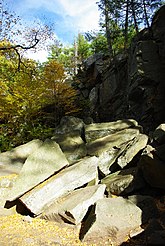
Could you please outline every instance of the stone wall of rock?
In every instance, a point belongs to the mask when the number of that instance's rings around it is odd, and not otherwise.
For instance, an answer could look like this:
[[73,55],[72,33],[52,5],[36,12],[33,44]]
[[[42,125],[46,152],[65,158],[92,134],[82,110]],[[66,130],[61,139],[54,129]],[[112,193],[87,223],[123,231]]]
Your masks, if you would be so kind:
[[165,106],[164,102],[165,94],[165,85],[164,81],[165,75],[165,5],[154,16],[150,30],[145,29],[141,31],[137,37],[133,40],[130,48],[128,54],[121,54],[115,57],[114,61],[112,62],[109,57],[105,57],[100,54],[96,54],[85,62],[84,69],[79,76],[80,81],[79,88],[82,97],[90,101],[90,110],[86,111],[86,116],[91,115],[96,122],[114,121],[113,120],[128,118],[134,118],[143,126],[146,132],[152,130],[165,121]]

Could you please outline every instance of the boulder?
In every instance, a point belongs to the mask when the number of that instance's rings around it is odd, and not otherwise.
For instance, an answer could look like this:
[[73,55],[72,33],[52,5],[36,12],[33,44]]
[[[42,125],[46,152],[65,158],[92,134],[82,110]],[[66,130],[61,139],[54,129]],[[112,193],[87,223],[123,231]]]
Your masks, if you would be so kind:
[[138,152],[146,147],[148,140],[148,136],[143,134],[139,134],[139,135],[134,138],[134,139],[129,142],[124,151],[120,156],[117,161],[118,165],[122,168],[125,168],[123,167],[127,166],[127,164],[131,162],[131,160],[135,157]]
[[79,131],[73,131],[68,133],[62,134],[57,134],[52,137],[52,140],[55,140],[60,146],[62,150],[70,164],[86,156],[87,152],[86,146],[80,135]]
[[123,130],[129,128],[133,128],[137,126],[138,124],[135,120],[131,119],[126,119],[124,120],[120,120],[113,122],[99,123],[95,123],[87,125],[85,125],[85,138],[87,143],[89,143],[99,138],[101,138],[111,134],[115,132]]
[[136,205],[142,210],[142,223],[145,224],[151,219],[156,218],[158,218],[159,213],[154,199],[153,197],[144,195],[132,195],[128,197],[129,201],[133,202]]
[[101,180],[101,183],[106,185],[106,191],[107,191],[109,196],[111,196],[111,194],[118,195],[128,195],[128,194],[141,188],[144,186],[144,182],[142,178],[141,179],[140,174],[137,167],[133,167],[135,168],[131,168],[113,173],[107,176]]
[[121,144],[117,147],[115,147],[115,146],[110,149],[105,151],[100,154],[98,158],[99,160],[98,164],[99,170],[102,174],[106,176],[112,172],[117,171],[115,170],[119,167],[117,166],[116,168],[115,162],[116,160],[121,154],[125,149],[127,145],[127,141],[126,143]]
[[111,173],[112,172],[117,171],[116,169],[122,168],[126,167],[141,150],[145,147],[148,141],[148,137],[147,136],[143,134],[140,134],[136,136],[131,140],[126,141],[119,145],[115,146],[108,150],[102,152],[99,156],[99,162],[98,167],[99,165],[99,170],[105,175],[107,175]]
[[96,243],[102,240],[105,246],[108,242],[112,244],[119,245],[123,242],[127,240],[131,232],[136,229],[140,227],[141,223],[141,219],[142,213],[141,209],[131,202],[121,197],[116,198],[105,198],[98,200],[91,210],[86,221],[85,220],[82,229],[81,227],[80,237],[83,242],[90,243]]
[[153,137],[155,141],[156,140],[159,144],[165,144],[165,124],[162,124],[158,126],[153,133]]
[[65,156],[57,143],[51,140],[46,140],[41,146],[28,157],[18,177],[15,182],[10,194],[8,198],[9,201],[12,201],[16,199],[34,187],[41,182],[42,182],[56,172],[63,168],[69,164]]
[[6,152],[0,153],[0,168],[5,166],[7,170],[7,168],[12,170],[12,168],[19,171],[22,167],[24,163],[28,156],[38,149],[42,144],[43,143],[41,140],[37,139],[35,140],[33,140],[25,144],[19,146],[11,150]]
[[137,126],[137,129],[125,129],[121,131],[112,134],[108,134],[110,135],[98,139],[87,144],[87,153],[92,156],[92,155],[99,156],[104,152],[109,150],[113,148],[113,147],[118,148],[121,144],[131,140],[139,134],[139,129]]
[[66,222],[75,224],[79,224],[83,219],[87,212],[89,207],[94,204],[97,200],[104,198],[105,186],[106,185],[98,185],[94,186],[91,186],[79,189],[76,190],[65,196],[60,199],[59,199],[43,212],[42,218],[46,219],[47,220],[53,220],[58,221],[60,220],[59,216]]
[[77,188],[79,188],[95,178],[96,178],[97,172],[97,167],[98,161],[97,157],[90,157],[78,162],[77,163],[66,168],[37,186],[30,191],[19,198],[22,203],[34,214],[37,215],[43,212],[46,206],[48,206],[53,202],[60,197]]
[[59,125],[55,128],[55,134],[63,134],[75,131],[78,131],[80,134],[80,136],[82,132],[84,127],[84,123],[82,119],[71,116],[64,116],[61,120]]
[[144,151],[139,162],[139,167],[141,168],[144,178],[151,186],[156,188],[165,189],[165,162],[159,159],[159,158],[156,154],[156,150],[152,147],[148,145]]

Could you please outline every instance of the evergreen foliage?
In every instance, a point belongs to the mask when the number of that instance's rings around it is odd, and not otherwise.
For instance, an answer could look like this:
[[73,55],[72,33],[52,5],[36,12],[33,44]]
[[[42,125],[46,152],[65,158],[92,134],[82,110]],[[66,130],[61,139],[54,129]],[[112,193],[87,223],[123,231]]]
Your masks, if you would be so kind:
[[125,49],[129,46],[129,37],[133,34],[138,33],[141,28],[148,27],[149,29],[153,14],[164,2],[161,0],[121,0],[123,1],[115,0],[101,0],[97,2],[99,8],[101,12],[101,16],[103,19],[100,24],[104,29],[105,27],[105,32],[109,49],[109,53],[113,56],[116,51],[116,43],[123,41]]

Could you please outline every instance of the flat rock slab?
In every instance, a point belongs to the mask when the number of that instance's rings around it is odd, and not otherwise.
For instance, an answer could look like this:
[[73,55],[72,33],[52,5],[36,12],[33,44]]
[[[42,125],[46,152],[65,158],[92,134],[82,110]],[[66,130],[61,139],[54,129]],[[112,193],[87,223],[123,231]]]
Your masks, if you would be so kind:
[[104,198],[97,201],[95,205],[91,211],[81,230],[80,237],[83,242],[91,243],[95,243],[99,242],[99,240],[103,239],[116,244],[114,245],[119,245],[123,242],[128,239],[130,232],[140,227],[141,223],[141,219],[142,213],[141,209],[131,202],[121,197],[116,198]]
[[7,200],[12,201],[23,195],[25,193],[58,171],[69,164],[65,156],[57,143],[51,140],[46,140],[40,148],[39,148],[28,157],[17,179],[16,180],[14,185],[10,193],[9,199]]
[[117,162],[120,167],[123,168],[130,162],[131,162],[131,160],[135,157],[138,152],[146,147],[148,140],[148,136],[143,134],[140,134],[137,136],[132,140],[130,142],[127,146],[125,150],[118,159]]
[[138,126],[138,124],[135,120],[131,119],[127,119],[125,120],[120,120],[113,122],[99,123],[95,123],[87,125],[85,125],[85,138],[87,143],[91,142],[99,138],[101,138],[111,134],[115,132],[123,130],[128,128],[132,128]]
[[128,194],[145,186],[143,179],[142,179],[138,169],[137,167],[133,167],[133,168],[126,169],[124,170],[118,171],[107,176],[101,180],[101,183],[106,185],[106,190],[110,196],[111,194],[118,195],[128,195]]
[[28,156],[38,149],[43,143],[41,140],[37,139],[36,139],[24,144],[12,149],[12,150],[1,153],[0,154],[0,167],[6,165],[4,166],[9,166],[9,168],[14,166],[17,167],[21,167],[21,168]]
[[82,139],[79,131],[72,131],[72,132],[61,134],[57,134],[51,138],[54,140],[59,144],[62,150],[70,164],[86,156],[87,152],[85,143]]
[[137,129],[127,129],[120,131],[116,133],[111,134],[105,137],[100,138],[88,144],[87,145],[87,151],[89,155],[92,155],[99,156],[104,152],[109,150],[113,148],[113,147],[118,148],[121,144],[131,140],[135,137],[140,133],[139,130],[140,130],[137,126]]
[[85,184],[86,184],[92,180],[96,177],[97,173],[98,158],[96,157],[91,157],[77,163],[73,165],[68,167],[57,174],[49,178],[49,179],[42,183],[37,186],[26,194],[21,197],[20,200],[33,214],[38,215],[44,211],[46,206],[48,206],[47,207],[57,199],[62,196],[75,189],[80,187]]
[[74,191],[58,200],[47,209],[44,212],[42,218],[49,220],[60,220],[59,215],[66,223],[66,221],[70,223],[77,224],[79,224],[83,219],[87,212],[88,208],[92,205],[98,200],[104,198],[105,187],[107,186],[103,185],[95,185],[97,186],[92,186],[79,189]]

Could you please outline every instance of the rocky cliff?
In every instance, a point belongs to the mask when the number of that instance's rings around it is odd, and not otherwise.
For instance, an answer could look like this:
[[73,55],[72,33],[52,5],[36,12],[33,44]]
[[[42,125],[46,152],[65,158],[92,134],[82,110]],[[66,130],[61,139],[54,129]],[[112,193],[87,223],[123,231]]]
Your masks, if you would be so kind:
[[113,61],[101,54],[97,54],[85,61],[84,68],[79,75],[80,82],[79,87],[80,93],[82,97],[90,101],[89,111],[85,113],[90,116],[97,122],[102,122],[116,120],[126,118],[133,118],[139,122],[144,128],[146,132],[152,130],[165,120],[165,105],[164,101],[165,95],[165,19],[165,5],[154,16],[150,30],[146,29],[142,30],[137,37],[134,38],[128,52],[116,56]]

